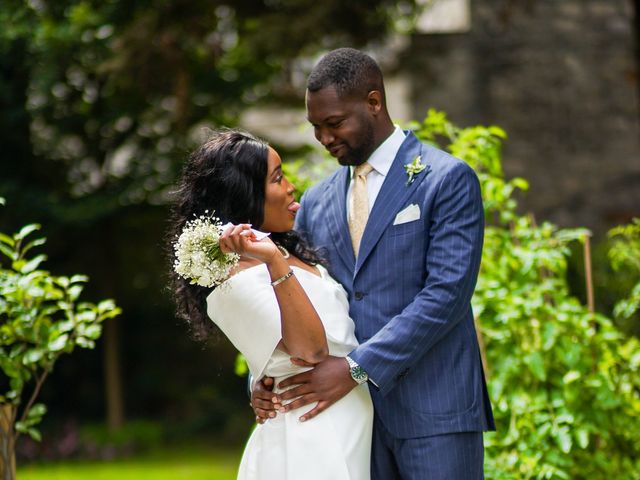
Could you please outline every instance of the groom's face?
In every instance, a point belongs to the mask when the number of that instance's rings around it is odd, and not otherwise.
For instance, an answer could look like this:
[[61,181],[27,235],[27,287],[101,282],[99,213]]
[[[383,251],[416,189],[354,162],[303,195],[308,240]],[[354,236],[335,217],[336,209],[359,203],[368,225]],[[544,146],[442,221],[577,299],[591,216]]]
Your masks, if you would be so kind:
[[341,165],[358,165],[366,161],[374,150],[374,124],[370,109],[366,99],[360,99],[340,97],[334,87],[330,86],[315,92],[307,91],[306,99],[307,113],[308,120],[314,128],[315,137]]

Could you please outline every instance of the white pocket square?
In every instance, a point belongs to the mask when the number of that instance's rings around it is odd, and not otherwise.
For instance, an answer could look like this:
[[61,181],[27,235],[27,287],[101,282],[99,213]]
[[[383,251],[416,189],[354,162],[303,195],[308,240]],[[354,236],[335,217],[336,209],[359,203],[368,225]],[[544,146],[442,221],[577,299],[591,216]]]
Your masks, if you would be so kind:
[[398,225],[414,221],[420,219],[420,207],[416,204],[411,204],[397,214],[394,220],[393,225]]

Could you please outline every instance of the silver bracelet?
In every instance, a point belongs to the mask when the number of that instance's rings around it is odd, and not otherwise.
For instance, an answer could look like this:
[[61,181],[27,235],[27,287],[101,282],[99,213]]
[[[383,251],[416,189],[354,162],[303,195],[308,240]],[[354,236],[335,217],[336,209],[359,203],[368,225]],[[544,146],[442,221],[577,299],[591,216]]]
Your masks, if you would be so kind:
[[271,282],[271,286],[274,287],[282,283],[288,279],[294,274],[293,270],[289,270],[289,272],[281,277]]

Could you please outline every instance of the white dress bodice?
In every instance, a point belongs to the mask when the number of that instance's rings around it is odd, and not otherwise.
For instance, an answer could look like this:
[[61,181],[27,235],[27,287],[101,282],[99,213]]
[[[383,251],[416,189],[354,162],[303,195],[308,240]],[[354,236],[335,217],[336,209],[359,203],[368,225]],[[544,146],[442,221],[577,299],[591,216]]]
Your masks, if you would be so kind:
[[[311,409],[315,405],[309,405],[278,416],[255,428],[245,448],[238,475],[243,480],[281,479],[338,480],[365,480],[369,478],[369,471],[373,410],[367,385],[359,385],[347,395],[314,418],[304,423],[298,420],[301,414]],[[265,376],[274,377],[276,382],[307,369],[292,364],[289,355],[276,348],[281,339],[280,311],[266,265],[261,264],[239,272],[213,291],[207,298],[207,310],[210,317],[246,359],[254,382]],[[357,346],[353,323],[348,314],[349,306],[346,293],[342,286],[330,277],[325,268],[318,266],[319,276],[296,266],[292,269],[323,323],[331,356],[345,356]]]

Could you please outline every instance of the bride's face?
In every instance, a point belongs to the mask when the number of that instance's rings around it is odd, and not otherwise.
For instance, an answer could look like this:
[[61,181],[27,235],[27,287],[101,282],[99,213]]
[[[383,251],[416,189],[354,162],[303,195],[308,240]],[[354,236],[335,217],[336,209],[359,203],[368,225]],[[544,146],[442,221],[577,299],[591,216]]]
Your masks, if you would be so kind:
[[261,230],[271,232],[286,232],[293,228],[296,213],[300,206],[294,199],[293,194],[295,187],[287,180],[282,171],[281,167],[282,163],[279,154],[269,146],[268,160],[267,161],[268,166],[266,180],[264,210],[264,219],[263,223],[260,227]]

